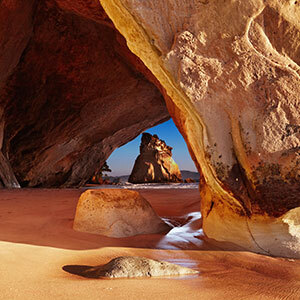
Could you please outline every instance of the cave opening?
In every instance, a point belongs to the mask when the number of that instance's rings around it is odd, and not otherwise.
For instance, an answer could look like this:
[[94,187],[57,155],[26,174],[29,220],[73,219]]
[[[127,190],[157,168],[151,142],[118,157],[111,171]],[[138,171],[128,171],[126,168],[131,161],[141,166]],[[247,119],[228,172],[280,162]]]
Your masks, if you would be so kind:
[[[1,90],[3,101],[3,119],[4,123],[2,153],[8,159],[17,181],[23,187],[80,187],[88,181],[95,169],[101,167],[113,151],[130,141],[147,129],[164,122],[170,118],[166,103],[168,97],[160,84],[139,58],[129,50],[123,37],[116,29],[98,2],[93,4],[85,15],[76,7],[65,7],[62,2],[46,1],[32,7],[33,20],[28,32],[29,37],[12,72],[8,74]],[[196,170],[187,152],[185,143],[172,122],[172,125],[163,139],[167,138],[173,130],[177,131],[177,138],[183,151],[174,150],[174,157],[179,163],[181,169]],[[129,169],[125,173],[120,175],[131,174]],[[117,156],[115,151],[110,160]],[[181,157],[185,157],[185,162],[181,162]],[[136,157],[131,159],[133,163]]]
[[[1,145],[1,151],[12,171],[11,182],[3,185],[7,187],[22,185],[20,187],[79,187],[84,185],[109,157],[114,150],[126,144],[146,130],[166,121],[170,118],[169,111],[174,109],[166,92],[159,82],[143,63],[127,46],[125,39],[115,28],[98,1],[92,2],[87,10],[82,10],[79,3],[74,4],[50,0],[26,6],[26,14],[24,32],[26,36],[26,43],[14,53],[15,57],[14,65],[9,67],[10,72],[1,77],[1,112],[3,127],[3,141]],[[174,148],[174,158],[178,163],[181,170],[197,171],[187,152],[185,143],[172,121],[168,121],[172,126],[166,126],[166,135],[157,134]],[[173,130],[183,152],[177,149],[177,141],[167,140]],[[109,160],[114,159],[118,152],[114,152]],[[129,175],[131,170],[123,171]]]
[[[115,149],[127,143],[145,130],[169,119],[169,114],[161,92],[156,85],[155,79],[140,60],[128,49],[124,38],[115,28],[98,1],[92,2],[87,10],[80,9],[80,3],[68,4],[62,1],[48,1],[26,5],[22,35],[26,35],[26,43],[18,51],[12,52],[15,56],[11,66],[4,67],[10,71],[1,77],[1,116],[3,123],[3,141],[1,151],[9,163],[18,182],[24,187],[78,187],[83,185],[91,176],[95,168],[101,166]],[[14,185],[8,182],[7,187]],[[18,41],[10,40],[11,44]]]
[[[183,180],[194,175],[197,179],[197,171],[193,161],[192,161],[185,142],[175,125],[172,119],[171,119],[163,123],[148,129],[144,131],[153,135],[157,135],[159,139],[165,141],[168,146],[172,147],[172,157],[177,164],[183,176]],[[127,180],[133,169],[135,161],[140,153],[140,148],[142,133],[133,140],[124,145],[113,152],[108,159],[107,163],[111,170],[108,175],[115,178],[120,177],[121,181]]]

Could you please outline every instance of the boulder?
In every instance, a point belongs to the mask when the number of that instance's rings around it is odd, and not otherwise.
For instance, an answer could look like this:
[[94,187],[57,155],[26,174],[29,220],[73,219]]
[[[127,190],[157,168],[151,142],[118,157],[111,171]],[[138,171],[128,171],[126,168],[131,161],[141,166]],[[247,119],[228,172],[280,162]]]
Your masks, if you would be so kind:
[[63,267],[64,270],[70,273],[78,275],[89,278],[125,278],[148,277],[168,276],[181,275],[187,275],[198,274],[199,272],[189,268],[183,267],[178,265],[163,261],[159,261],[147,258],[131,256],[122,256],[111,260],[110,262],[104,265],[86,268],[79,270],[77,266],[68,265]]
[[140,149],[140,153],[136,160],[132,171],[128,181],[132,183],[156,183],[177,182],[181,182],[182,180],[180,171],[177,164],[175,162],[172,157],[172,147],[166,145],[165,141],[159,139],[157,135],[152,135],[148,133],[143,133],[141,141]]
[[101,4],[112,21],[125,38],[131,51],[137,55],[153,73],[170,97],[166,99],[170,113],[184,137],[201,175],[200,181],[201,205],[204,232],[211,239],[234,243],[252,251],[279,256],[300,257],[300,227],[299,223],[300,209],[300,71],[300,1],[262,0],[245,1],[193,0],[182,1],[178,0],[167,1],[149,0],[100,0]]
[[169,230],[170,228],[155,212],[147,200],[142,197],[138,192],[120,189],[99,189],[95,190],[86,190],[80,197],[77,205],[73,228],[78,231],[103,235],[118,238],[132,236],[140,234],[160,233]]

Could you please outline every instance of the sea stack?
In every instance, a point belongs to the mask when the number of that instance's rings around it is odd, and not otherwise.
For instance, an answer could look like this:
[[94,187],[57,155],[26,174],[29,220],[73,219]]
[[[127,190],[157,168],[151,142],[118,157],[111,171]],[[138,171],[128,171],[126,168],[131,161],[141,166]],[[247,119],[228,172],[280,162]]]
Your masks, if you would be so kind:
[[175,182],[182,182],[181,174],[177,164],[172,157],[172,147],[168,146],[164,141],[159,139],[157,135],[152,135],[148,133],[143,133],[141,141],[140,149],[140,153],[136,160],[131,174],[129,178],[129,182],[134,183],[152,183]]

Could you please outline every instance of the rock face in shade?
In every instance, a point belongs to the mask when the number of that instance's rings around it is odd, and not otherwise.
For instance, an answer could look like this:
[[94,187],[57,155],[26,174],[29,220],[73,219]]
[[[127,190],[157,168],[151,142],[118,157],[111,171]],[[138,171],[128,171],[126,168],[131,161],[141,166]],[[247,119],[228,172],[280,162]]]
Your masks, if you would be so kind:
[[147,200],[142,197],[138,192],[134,191],[115,189],[98,189],[96,190],[88,190],[81,195],[77,205],[73,228],[78,231],[98,234],[118,238],[132,236],[140,234],[160,233],[169,230],[170,228],[155,212]]
[[204,232],[212,239],[234,243],[252,251],[281,256],[300,257],[300,116],[300,1],[267,0],[239,1],[174,0],[170,1],[147,0],[143,1],[129,0],[100,0],[103,7],[118,29],[125,37],[132,52],[139,56],[163,86],[170,97],[167,101],[169,110],[186,141],[200,172],[201,208]]
[[142,62],[128,50],[125,40],[116,30],[104,12],[98,0],[85,2],[53,0],[38,1],[4,0],[0,4],[0,146],[7,166],[5,170],[13,170],[13,174],[4,174],[0,179],[6,187],[17,186],[15,176],[22,186],[37,187],[78,186],[83,185],[106,160],[113,150],[131,140],[146,129],[168,119],[169,115],[160,92],[141,72],[145,68]]
[[199,272],[189,268],[184,267],[174,264],[163,261],[159,261],[147,258],[130,256],[122,256],[111,260],[110,262],[106,264],[101,266],[97,266],[88,268],[81,272],[74,271],[74,266],[64,266],[63,269],[68,272],[85,277],[90,278],[125,278],[148,277],[168,276],[181,275],[198,274]]
[[148,133],[143,133],[141,141],[140,149],[140,153],[136,160],[131,174],[128,181],[132,183],[151,183],[174,182],[181,182],[182,180],[180,171],[177,164],[175,162],[172,157],[172,147],[168,146],[164,141],[159,139],[157,135],[152,135]]

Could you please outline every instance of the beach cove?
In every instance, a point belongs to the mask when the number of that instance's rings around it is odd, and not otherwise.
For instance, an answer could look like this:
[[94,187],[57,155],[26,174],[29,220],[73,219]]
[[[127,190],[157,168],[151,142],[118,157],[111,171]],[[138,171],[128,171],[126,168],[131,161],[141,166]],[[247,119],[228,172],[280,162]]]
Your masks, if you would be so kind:
[[[243,251],[223,250],[218,246],[207,243],[200,228],[201,224],[199,208],[199,191],[195,189],[144,189],[139,191],[151,204],[160,217],[166,218],[176,226],[167,234],[142,235],[133,237],[116,239],[93,234],[77,232],[71,228],[78,198],[84,190],[72,189],[23,189],[21,190],[2,190],[0,200],[1,217],[0,248],[1,261],[0,270],[1,277],[0,288],[0,299],[118,299],[279,299],[299,299],[300,291],[300,261],[293,259],[276,258]],[[101,280],[103,279],[89,279],[67,273],[61,269],[65,265],[93,266],[107,263],[111,259],[122,255],[146,257],[171,262],[198,270],[200,275],[150,278]]]

